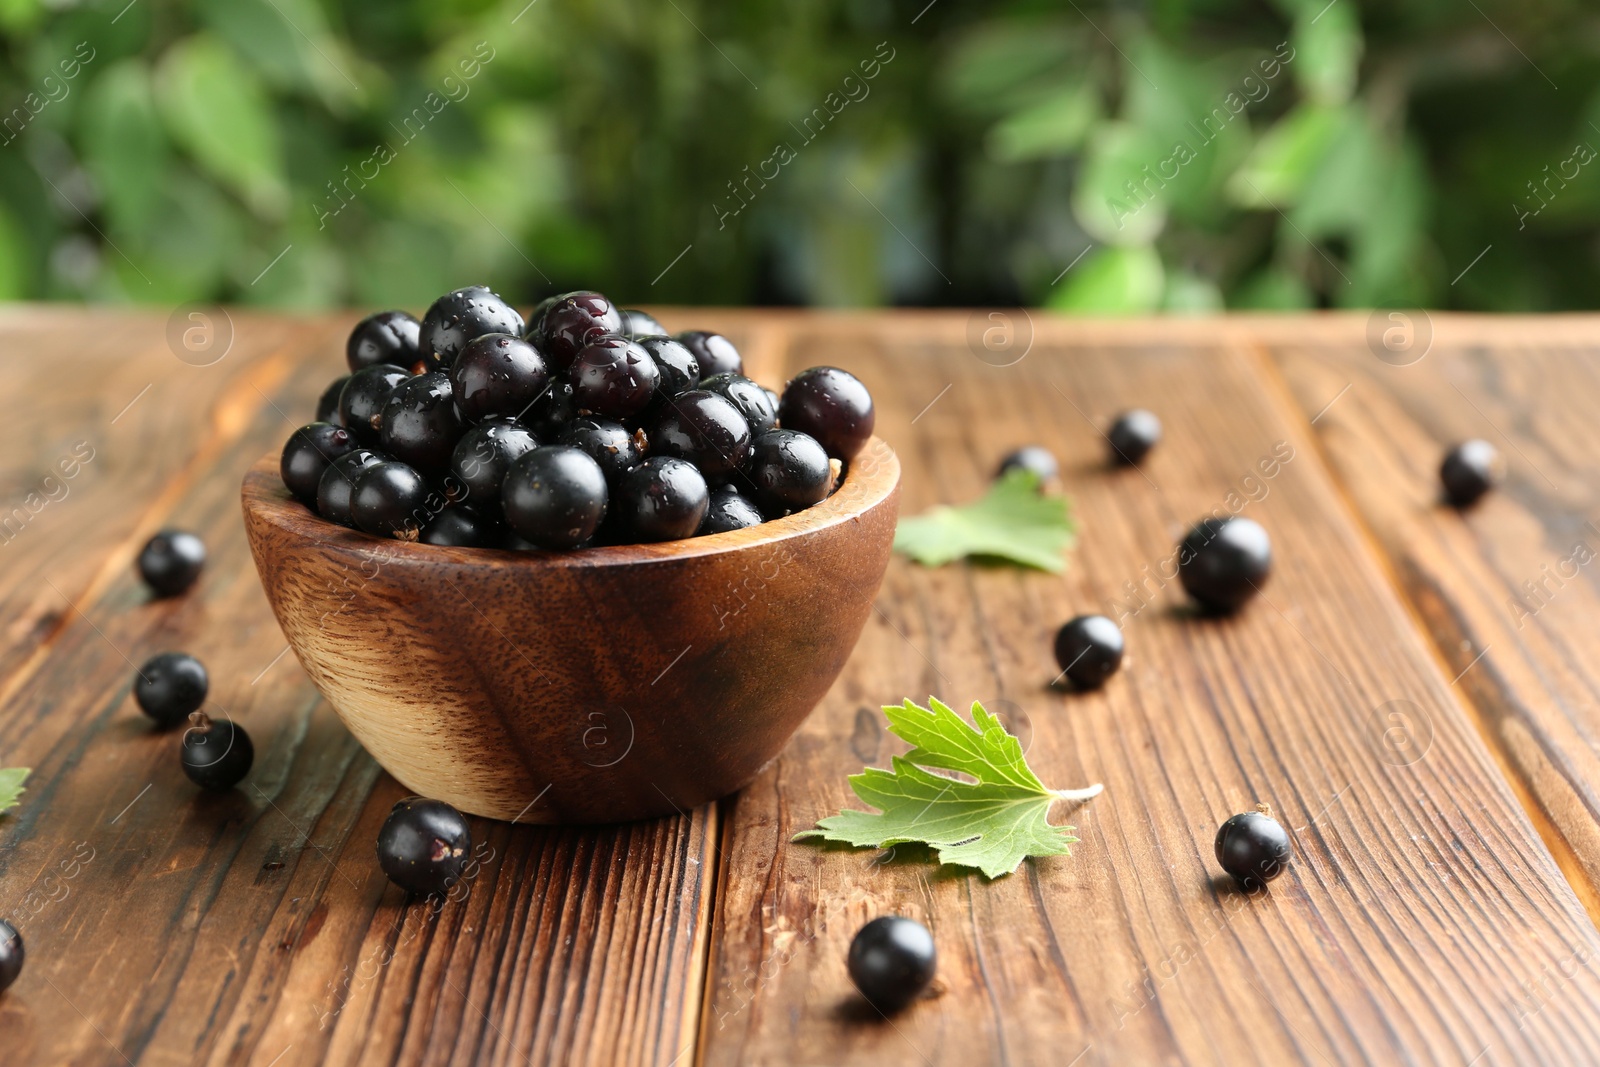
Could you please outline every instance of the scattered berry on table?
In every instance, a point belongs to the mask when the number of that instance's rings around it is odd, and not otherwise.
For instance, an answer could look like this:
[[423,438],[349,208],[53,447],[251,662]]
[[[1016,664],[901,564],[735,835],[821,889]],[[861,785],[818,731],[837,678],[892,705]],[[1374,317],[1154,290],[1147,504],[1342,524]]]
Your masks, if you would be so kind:
[[749,424],[752,436],[758,435],[774,428],[777,423],[777,405],[772,395],[757,383],[750,379],[736,373],[724,373],[709,377],[699,383],[699,388],[720,396],[732,403],[744,416]]
[[370,449],[358,448],[335,460],[324,473],[318,484],[316,510],[323,519],[349,528],[355,525],[351,512],[351,501],[355,482],[364,470],[382,461],[382,457]]
[[1122,631],[1112,619],[1102,615],[1082,615],[1072,619],[1062,626],[1055,636],[1054,649],[1056,660],[1066,678],[1080,689],[1099,688],[1120,666],[1124,652],[1124,637]]
[[485,334],[500,333],[522,336],[525,326],[522,316],[499,296],[484,286],[473,286],[454,291],[438,299],[428,309],[422,321],[419,336],[420,361],[430,370],[447,370],[469,341]]
[[693,330],[678,334],[677,339],[693,354],[700,368],[699,376],[703,379],[724,373],[742,374],[743,368],[742,358],[734,345],[725,336],[709,331]]
[[1046,448],[1036,445],[1029,445],[1017,449],[1005,456],[998,467],[996,477],[1002,477],[1012,470],[1017,469],[1030,471],[1036,475],[1041,486],[1055,481],[1059,475],[1059,465],[1055,456]]
[[432,517],[428,509],[429,485],[420,472],[410,465],[398,460],[385,460],[365,468],[357,478],[351,497],[351,516],[357,528],[368,534],[414,541],[418,539],[421,529]]
[[645,337],[664,336],[668,333],[660,322],[646,312],[633,309],[625,309],[620,312],[622,323],[620,333],[631,340],[639,340]]
[[441,801],[412,796],[397,803],[381,828],[377,841],[377,852],[380,866],[390,881],[410,893],[420,896],[443,896],[459,881],[471,860],[472,842],[469,824],[458,810]]
[[293,433],[284,447],[280,462],[280,474],[286,487],[302,502],[314,507],[321,478],[333,461],[357,448],[354,437],[344,428],[318,421],[302,427]]
[[8,922],[0,919],[0,994],[15,983],[21,972],[25,959],[25,951],[21,934]]
[[168,652],[153,657],[141,667],[133,688],[136,701],[143,712],[163,728],[172,728],[182,724],[194,712],[202,708],[208,692],[209,682],[207,670],[198,659],[186,653]]
[[367,447],[376,447],[380,444],[381,414],[393,391],[412,376],[408,370],[395,365],[381,364],[366,368],[351,375],[341,395],[339,408],[342,425],[351,432],[359,443]]
[[595,340],[580,350],[570,368],[574,399],[580,410],[618,419],[628,418],[645,409],[655,395],[659,374],[656,363],[645,349],[635,342],[619,337],[603,337]]
[[873,1006],[886,1013],[894,1012],[906,1006],[928,987],[937,971],[937,954],[934,940],[925,926],[911,919],[890,915],[870,920],[852,939],[847,958],[848,973],[856,987]]
[[596,416],[580,416],[568,425],[561,438],[561,443],[582,450],[599,464],[610,483],[644,460],[648,444],[647,437],[642,430],[631,431],[620,422]]
[[1481,439],[1470,439],[1454,446],[1446,454],[1440,466],[1440,478],[1446,499],[1455,507],[1462,508],[1472,505],[1502,480],[1504,473],[1504,463],[1498,450],[1488,441]]
[[1112,463],[1118,465],[1138,465],[1160,440],[1162,435],[1162,426],[1158,417],[1148,410],[1134,409],[1117,416],[1106,434],[1110,444],[1110,458]]
[[545,392],[551,381],[550,369],[542,353],[531,342],[506,334],[487,334],[474,339],[465,346],[450,370],[454,399],[461,416],[471,424],[497,417],[518,418],[527,413],[531,404]]
[[454,449],[451,462],[451,471],[466,488],[466,500],[480,509],[498,511],[501,498],[501,488],[506,473],[517,459],[538,446],[538,439],[523,426],[510,419],[497,419],[481,423],[465,432]]
[[198,536],[190,532],[170,529],[157,533],[144,546],[137,559],[138,570],[145,583],[157,597],[172,597],[185,592],[200,575],[207,558],[205,545]]
[[352,373],[378,364],[393,364],[409,368],[415,366],[419,359],[419,345],[420,323],[404,311],[392,310],[375,313],[358,323],[349,336],[346,351],[348,366]]
[[1247,890],[1260,888],[1280,875],[1290,860],[1292,852],[1289,836],[1281,824],[1273,818],[1269,806],[1259,805],[1256,810],[1232,816],[1220,827],[1215,840],[1215,855],[1220,866]]
[[755,502],[768,518],[775,518],[807,508],[825,498],[833,485],[834,475],[829,455],[820,443],[807,434],[791,429],[775,429],[760,435],[752,444],[746,468]]
[[562,295],[543,312],[538,321],[530,327],[530,339],[535,340],[553,367],[563,371],[568,369],[583,348],[604,336],[620,336],[623,325],[620,313],[605,295],[590,291],[579,291]]
[[591,538],[606,515],[609,496],[604,472],[591,456],[574,447],[546,444],[520,457],[511,467],[501,488],[506,521],[513,531],[536,546],[548,549],[574,549]]
[[253,762],[253,746],[245,729],[229,719],[213,720],[202,711],[195,711],[190,717],[191,727],[185,731],[180,743],[180,761],[186,775],[197,785],[208,790],[223,791],[233,788],[248,774]]
[[1178,555],[1179,576],[1184,588],[1203,608],[1214,613],[1229,613],[1239,608],[1256,594],[1269,576],[1272,564],[1271,543],[1266,530],[1253,520],[1241,517],[1213,518],[1203,520],[1191,529],[1179,546]]
[[709,490],[702,471],[688,461],[668,456],[654,456],[623,475],[612,499],[616,525],[629,540],[640,543],[675,540],[694,536],[709,508]]
[[343,420],[339,406],[343,390],[351,375],[344,375],[331,382],[319,399],[316,410],[315,421],[342,426]]
[[698,534],[714,534],[758,525],[764,521],[762,513],[752,501],[741,495],[733,486],[723,486],[711,490],[707,512],[698,530]]
[[779,425],[786,429],[803,432],[816,439],[831,456],[847,463],[857,454],[871,436],[875,425],[875,412],[871,396],[861,381],[847,372],[834,367],[816,367],[803,371],[789,382],[782,393],[779,406]]
[[732,475],[743,465],[750,453],[751,437],[749,423],[737,407],[724,397],[705,390],[695,389],[674,398],[659,410],[647,433],[652,453],[686,460],[694,464],[708,479]]
[[383,409],[380,447],[385,454],[421,469],[438,470],[447,466],[464,429],[455,405],[451,378],[443,372],[430,372],[410,378],[395,388]]

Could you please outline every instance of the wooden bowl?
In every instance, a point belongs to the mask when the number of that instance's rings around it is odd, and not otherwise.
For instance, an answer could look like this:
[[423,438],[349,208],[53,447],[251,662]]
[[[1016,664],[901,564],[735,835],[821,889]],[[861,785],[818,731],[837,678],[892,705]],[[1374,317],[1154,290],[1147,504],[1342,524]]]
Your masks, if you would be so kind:
[[683,811],[741,788],[775,757],[838,675],[860,635],[887,566],[897,517],[900,464],[891,449],[874,438],[833,496],[806,511],[744,530],[674,542],[547,553],[445,548],[376,538],[323,521],[291,497],[279,478],[277,453],[264,457],[243,479],[242,503],[251,550],[275,615],[305,670],[362,745],[406,788],[485,817],[541,823],[612,822]]

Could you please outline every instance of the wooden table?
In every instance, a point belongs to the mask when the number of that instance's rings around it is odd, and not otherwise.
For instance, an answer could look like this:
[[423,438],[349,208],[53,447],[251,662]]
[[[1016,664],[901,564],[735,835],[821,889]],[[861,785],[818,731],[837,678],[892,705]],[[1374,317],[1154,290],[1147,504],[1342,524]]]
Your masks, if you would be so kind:
[[[1016,312],[839,315],[662,310],[668,325],[723,328],[769,385],[818,362],[855,369],[878,398],[878,429],[905,462],[904,511],[973,498],[1008,448],[1037,441],[1058,453],[1083,531],[1065,576],[964,564],[931,571],[896,559],[847,670],[776,763],[737,797],[675,819],[599,830],[473,824],[490,851],[467,899],[432,910],[387,884],[373,857],[377,827],[403,790],[360,751],[286,651],[244,546],[237,497],[241,472],[304,421],[339,364],[351,316],[303,321],[237,312],[205,322],[157,313],[14,306],[0,315],[6,386],[0,423],[0,764],[35,767],[23,805],[0,820],[0,912],[24,930],[30,959],[19,983],[0,999],[0,1062],[7,1064],[614,1064],[1600,1063],[1600,563],[1600,318],[1488,319],[1434,315],[1408,350],[1368,342],[1393,324],[1364,316],[1090,324]],[[850,802],[845,776],[896,751],[877,706],[929,694],[1002,711],[1048,784],[1106,783],[1104,795],[1068,813],[1082,844],[992,883],[909,858],[789,843],[790,835]],[[177,647],[211,667],[213,702],[249,725],[259,752],[250,779],[235,795],[202,798],[178,773],[172,736],[153,734],[129,697],[135,663]],[[1229,621],[1195,619],[1159,566],[1188,522],[1219,508],[1253,516],[1273,533],[1278,568],[1262,597]],[[848,939],[867,918],[893,910],[926,921],[940,945],[939,994],[886,1023],[853,998],[843,964]],[[1219,876],[1211,844],[1220,821],[1260,800],[1271,803],[1295,838],[1295,863],[1266,895],[1247,899]],[[1052,692],[1051,632],[1085,610],[1125,615],[1129,654],[1121,674],[1098,694]],[[130,569],[138,545],[167,524],[200,531],[213,556],[193,596],[152,604]],[[1470,435],[1495,440],[1510,463],[1508,484],[1466,515],[1437,505],[1435,471],[1444,443]],[[1134,404],[1160,413],[1167,437],[1141,470],[1107,470],[1100,427]]]

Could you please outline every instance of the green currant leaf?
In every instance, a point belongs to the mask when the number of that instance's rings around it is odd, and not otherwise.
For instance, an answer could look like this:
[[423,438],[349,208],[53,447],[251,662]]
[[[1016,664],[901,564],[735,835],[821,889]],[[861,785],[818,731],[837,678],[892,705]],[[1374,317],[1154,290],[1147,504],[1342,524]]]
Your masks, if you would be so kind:
[[[940,863],[974,867],[990,879],[1013,872],[1026,857],[1069,854],[1073,827],[1048,823],[1050,804],[1059,799],[1082,800],[1099,794],[1103,787],[1097,784],[1082,790],[1057,791],[1046,788],[1027,764],[1019,740],[979,703],[972,704],[972,726],[935,698],[926,709],[908,699],[901,705],[883,707],[892,732],[915,747],[903,757],[893,757],[891,771],[869,768],[849,779],[855,794],[879,813],[848,809],[819,821],[817,828],[795,835],[795,841],[813,838],[881,849],[908,842],[925,843],[936,851]],[[927,768],[957,772],[966,779],[937,774]]]
[[31,768],[0,768],[0,814],[18,805],[23,789],[24,783],[31,773]]
[[899,523],[893,548],[925,566],[939,566],[967,556],[994,557],[1059,574],[1065,566],[1061,553],[1073,543],[1075,527],[1065,498],[1040,493],[1037,474],[1021,469],[1010,471],[979,500],[958,507],[940,506]]

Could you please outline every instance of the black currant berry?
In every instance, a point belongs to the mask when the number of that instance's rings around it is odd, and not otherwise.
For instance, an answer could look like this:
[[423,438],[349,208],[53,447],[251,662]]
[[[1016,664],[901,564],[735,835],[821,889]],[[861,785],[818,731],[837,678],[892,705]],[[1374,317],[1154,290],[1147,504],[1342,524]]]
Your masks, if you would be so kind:
[[497,417],[519,417],[527,413],[531,404],[543,394],[550,382],[550,370],[543,356],[532,343],[510,335],[490,334],[481,336],[468,343],[457,358],[450,372],[457,408],[466,420],[474,423]]
[[392,310],[373,314],[356,325],[347,342],[347,362],[352,373],[379,364],[393,364],[408,368],[414,367],[420,358],[419,347],[420,323],[404,311]]
[[3,992],[15,983],[21,972],[25,959],[25,949],[21,934],[8,922],[0,919],[0,992]]
[[524,427],[509,419],[496,419],[479,424],[466,432],[457,444],[452,457],[451,470],[466,488],[465,502],[490,514],[496,512],[501,498],[501,486],[506,473],[517,459],[539,445],[536,437]]
[[472,844],[469,824],[458,810],[441,801],[413,797],[397,802],[381,829],[377,841],[377,853],[381,869],[394,884],[417,896],[445,895],[462,876],[471,860]]
[[643,431],[630,431],[619,422],[594,416],[580,416],[567,426],[560,443],[581,449],[600,465],[609,482],[613,482],[623,474],[644,460],[647,442]]
[[701,379],[724,373],[742,374],[743,366],[741,356],[735,347],[726,337],[713,332],[696,330],[680,333],[677,338],[694,356],[699,366]]
[[937,952],[931,933],[921,923],[899,916],[883,916],[868,922],[853,938],[847,957],[848,972],[855,986],[873,1006],[886,1013],[902,1009],[925,990],[933,980],[937,966]]
[[617,419],[625,419],[643,410],[654,396],[659,379],[659,370],[649,353],[637,343],[618,337],[603,337],[595,340],[579,352],[570,368],[574,399],[580,409]]
[[1250,518],[1232,517],[1226,519],[1208,518],[1193,527],[1178,547],[1179,577],[1186,591],[1205,609],[1214,613],[1228,613],[1237,609],[1254,596],[1270,574],[1272,559],[1270,539],[1264,528]]
[[1102,615],[1083,615],[1072,619],[1062,626],[1055,637],[1054,650],[1057,662],[1066,678],[1080,689],[1098,688],[1120,667],[1124,651],[1124,634],[1112,619]]
[[709,492],[704,475],[691,462],[667,456],[654,456],[629,471],[619,480],[612,502],[615,521],[620,532],[630,541],[639,543],[675,540],[694,536],[709,508]]
[[1138,465],[1162,437],[1162,425],[1158,417],[1148,410],[1134,409],[1118,415],[1107,432],[1110,449],[1110,460],[1115,465]]
[[531,406],[526,416],[518,420],[524,424],[542,440],[554,440],[560,437],[569,423],[578,416],[578,408],[571,383],[561,378],[555,378]]
[[757,437],[752,444],[744,472],[753,485],[752,496],[766,517],[775,518],[807,508],[827,497],[832,487],[834,476],[829,456],[820,443],[806,434],[788,428],[769,431]]
[[779,407],[779,422],[782,427],[806,433],[817,440],[832,457],[848,463],[871,437],[875,424],[875,412],[871,396],[859,379],[845,371],[831,367],[815,367],[804,371],[789,382],[782,395]]
[[1247,890],[1261,888],[1281,874],[1291,858],[1292,852],[1289,836],[1281,824],[1272,817],[1270,807],[1260,804],[1256,810],[1231,816],[1220,828],[1215,839],[1215,855],[1220,866]]
[[621,335],[623,324],[620,313],[604,295],[595,292],[581,291],[562,295],[546,309],[535,326],[540,348],[553,367],[564,370],[570,367],[582,349],[604,335]]
[[1499,452],[1490,442],[1482,439],[1471,439],[1456,445],[1447,452],[1440,466],[1440,477],[1446,500],[1455,507],[1463,508],[1474,504],[1504,477],[1504,464]]
[[317,405],[315,421],[342,426],[343,420],[339,407],[340,400],[343,390],[349,381],[350,375],[344,375],[334,380],[320,397]]
[[756,505],[729,485],[711,490],[707,512],[697,531],[697,535],[715,534],[758,525],[763,521],[763,517]]
[[604,473],[594,459],[577,448],[555,445],[538,447],[515,461],[502,484],[503,509],[508,524],[520,536],[544,549],[572,549],[591,538],[606,515],[609,494]]
[[351,495],[351,515],[357,528],[370,535],[417,541],[422,527],[432,518],[427,505],[431,490],[425,478],[413,466],[392,458],[365,468],[358,477]]
[[428,309],[421,324],[419,342],[421,358],[430,370],[448,369],[469,341],[484,334],[503,333],[521,336],[526,326],[520,314],[495,293],[483,286],[473,286],[454,291],[438,299]]
[[724,397],[704,390],[694,389],[670,400],[656,414],[647,433],[652,453],[691,461],[709,479],[731,474],[743,464],[750,452],[751,434],[749,423],[737,407]]
[[620,333],[631,340],[639,340],[645,337],[665,336],[668,332],[654,317],[643,311],[632,309],[625,309],[620,312],[622,323]]
[[207,558],[206,546],[197,535],[186,531],[168,529],[155,534],[144,546],[137,559],[138,572],[156,597],[172,597],[185,592],[199,576]]
[[359,443],[367,447],[377,447],[380,441],[381,415],[387,402],[397,386],[411,378],[409,370],[393,365],[381,364],[353,373],[341,396],[340,413],[342,423],[352,434]]
[[146,662],[140,670],[133,688],[135,699],[142,711],[164,729],[181,725],[189,715],[202,707],[207,696],[209,683],[208,674],[202,663],[190,654],[169,652],[157,655]]
[[659,336],[649,336],[638,340],[639,345],[650,354],[656,365],[659,379],[656,391],[657,401],[675,397],[696,387],[700,377],[699,365],[693,354],[680,342],[669,337]]
[[498,524],[476,510],[463,505],[444,507],[435,518],[422,529],[419,539],[422,543],[439,546],[475,548],[495,546],[503,536]]
[[1036,475],[1041,486],[1054,482],[1059,476],[1059,465],[1055,456],[1047,449],[1041,446],[1029,445],[1020,448],[1006,455],[1001,462],[997,471],[997,478],[1002,478],[1010,471],[1016,469],[1029,471]]
[[285,485],[294,496],[310,507],[315,507],[318,486],[321,478],[333,461],[357,448],[355,440],[346,429],[319,421],[300,428],[293,433],[284,447],[280,462],[280,474]]
[[743,414],[750,426],[752,436],[763,434],[777,425],[777,407],[769,392],[753,380],[738,374],[725,373],[708,377],[699,384],[699,388],[723,397],[733,404]]
[[382,412],[381,447],[386,454],[421,469],[438,470],[448,465],[465,427],[456,409],[450,376],[443,372],[430,372],[410,378],[395,388]]
[[324,473],[318,485],[316,511],[325,520],[349,527],[355,525],[351,512],[351,499],[355,482],[364,470],[382,461],[384,457],[369,449],[358,448],[335,460]]
[[191,726],[184,734],[180,743],[180,760],[185,774],[196,784],[208,790],[223,791],[233,788],[248,774],[253,762],[253,746],[246,730],[229,719],[212,720],[203,711],[196,711],[190,717]]

